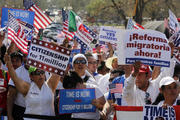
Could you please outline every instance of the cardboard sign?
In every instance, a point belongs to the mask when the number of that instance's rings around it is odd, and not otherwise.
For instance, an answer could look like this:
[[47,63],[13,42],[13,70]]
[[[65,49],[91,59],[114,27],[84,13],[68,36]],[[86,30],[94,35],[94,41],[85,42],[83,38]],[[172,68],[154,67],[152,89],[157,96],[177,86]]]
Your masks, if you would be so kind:
[[159,66],[168,67],[170,66],[171,53],[171,49],[166,38],[164,34],[160,32],[151,30],[120,30],[122,31],[117,31],[119,32],[118,46],[118,63],[121,64],[132,64],[136,61],[140,61],[144,64],[155,66]]
[[87,45],[84,47],[89,46],[90,48],[90,43],[96,38],[96,34],[92,31],[86,26],[83,24],[79,24],[81,25],[77,25],[78,30],[76,31],[75,35],[75,39],[79,40],[78,41],[78,44],[79,42],[82,46],[82,44]]
[[31,65],[50,72],[58,74],[62,76],[63,76],[69,62],[69,58],[71,53],[71,51],[65,48],[48,42],[37,40],[38,39],[33,39],[30,46],[29,51],[27,64]]
[[173,34],[176,32],[178,32],[180,30],[180,26],[176,16],[174,14],[170,9],[169,12],[169,23],[170,33]]
[[100,41],[104,41],[105,43],[109,43],[108,42],[112,44],[117,44],[118,40],[118,34],[121,29],[115,28],[116,27],[105,26],[101,26],[100,30],[99,39]]
[[20,20],[28,23],[32,25],[33,25],[34,21],[34,17],[35,13],[34,12],[20,9],[6,8],[2,8],[1,24],[1,27],[5,27],[8,23],[8,11],[10,11],[13,16],[17,19],[21,19]]
[[159,106],[151,105],[149,106],[144,106],[143,111],[143,120],[176,120],[175,108],[174,110],[174,108],[169,106],[167,109],[165,109]]
[[96,107],[91,104],[91,103],[94,98],[95,100],[95,89],[61,89],[60,92],[59,110],[59,112],[60,114],[71,113],[89,112],[95,112]]
[[180,106],[167,107],[169,108],[167,109],[163,109],[162,107],[156,106],[143,106],[145,107],[141,106],[115,106],[114,108],[116,112],[116,115],[115,115],[113,120],[179,120],[180,118]]

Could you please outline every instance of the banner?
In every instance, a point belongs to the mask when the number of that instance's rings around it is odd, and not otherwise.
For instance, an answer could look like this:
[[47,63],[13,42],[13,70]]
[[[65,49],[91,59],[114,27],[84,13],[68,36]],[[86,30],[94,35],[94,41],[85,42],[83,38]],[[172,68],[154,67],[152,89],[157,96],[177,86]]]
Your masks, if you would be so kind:
[[169,38],[169,41],[173,43],[174,45],[174,50],[173,54],[175,58],[175,59],[180,65],[180,31],[179,31],[175,33]]
[[170,106],[166,109],[163,108],[159,106],[151,105],[149,106],[144,106],[143,109],[143,120],[176,120],[175,108],[174,110],[174,108]]
[[71,53],[71,51],[63,47],[59,46],[58,45],[43,41],[37,40],[38,39],[33,39],[30,46],[29,51],[27,63],[28,64],[50,72],[58,74],[62,76],[64,75],[64,71],[65,72],[69,62],[69,58]]
[[89,112],[95,112],[96,107],[91,104],[93,99],[95,99],[95,89],[61,89],[60,91],[59,108],[59,112],[60,114],[71,113]]
[[85,47],[89,46],[87,47],[92,47],[90,45],[97,36],[95,33],[86,26],[83,24],[79,24],[81,25],[77,25],[77,31],[75,33],[75,38],[79,41],[77,42],[81,44],[82,43],[86,45],[87,46],[83,46]]
[[159,66],[168,67],[170,66],[171,50],[170,45],[169,47],[168,42],[165,35],[162,33],[157,31],[149,30],[120,30],[122,31],[118,31],[118,37],[117,35],[118,41],[118,63],[121,64],[132,64],[136,61],[140,61],[144,64],[155,66]]
[[[147,106],[146,108],[142,106],[115,106],[115,109],[116,113],[114,117],[114,120],[176,120],[180,120],[180,106],[167,107],[169,108],[167,109],[163,109],[162,107],[154,106]],[[144,118],[145,116],[145,119]],[[150,118],[147,118],[148,117]]]
[[[108,42],[112,44],[115,44],[115,47],[118,41],[118,37],[119,31],[120,31],[122,30],[114,27],[106,26],[101,26],[100,28],[99,41],[103,41],[106,43],[108,43]],[[103,42],[99,42],[101,43]]]
[[180,30],[180,26],[176,16],[174,14],[170,9],[169,12],[169,23],[170,33],[173,34],[176,32],[178,32]]
[[34,17],[35,13],[31,11],[23,10],[19,9],[7,8],[2,8],[1,24],[1,27],[5,27],[7,25],[8,21],[8,11],[10,11],[14,18],[15,17],[17,19],[19,19],[24,22],[26,22],[32,25],[33,25],[34,19]]

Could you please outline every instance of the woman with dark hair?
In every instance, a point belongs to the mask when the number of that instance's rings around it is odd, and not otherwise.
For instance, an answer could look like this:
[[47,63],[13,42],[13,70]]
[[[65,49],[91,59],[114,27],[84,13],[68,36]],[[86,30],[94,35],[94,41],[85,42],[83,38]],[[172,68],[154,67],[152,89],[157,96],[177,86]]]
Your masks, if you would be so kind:
[[95,93],[96,99],[92,100],[92,104],[97,108],[95,113],[90,113],[92,112],[86,113],[72,113],[72,118],[75,119],[96,119],[96,120],[100,119],[100,115],[98,109],[101,110],[102,110],[103,106],[105,103],[105,99],[102,92],[100,90],[96,85],[88,83],[85,83],[83,80],[76,72],[72,71],[73,72],[68,72],[70,73],[66,75],[63,80],[63,87],[66,89],[82,89],[91,88],[95,88]]
[[[32,82],[30,83],[24,81],[18,77],[12,65],[10,58],[10,56],[6,54],[5,57],[6,64],[8,68],[8,73],[9,71],[10,76],[14,83],[17,89],[25,98],[25,108],[26,106],[25,114],[42,115],[53,116],[55,115],[54,110],[54,94],[58,83],[60,78],[60,76],[53,74],[52,75],[47,81],[45,81],[46,77],[45,76],[45,71],[35,68],[31,67],[29,70],[29,75]],[[33,120],[27,118],[24,120]]]

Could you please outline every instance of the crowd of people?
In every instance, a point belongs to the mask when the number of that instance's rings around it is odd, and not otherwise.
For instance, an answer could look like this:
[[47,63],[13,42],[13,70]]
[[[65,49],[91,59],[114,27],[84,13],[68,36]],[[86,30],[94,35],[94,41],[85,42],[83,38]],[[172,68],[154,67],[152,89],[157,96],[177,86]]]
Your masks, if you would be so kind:
[[[41,69],[30,66],[25,63],[28,57],[25,53],[24,55],[11,41],[10,47],[6,49],[2,42],[5,38],[5,32],[1,30],[0,39],[1,51],[0,88],[0,115],[7,116],[8,120],[54,119],[63,119],[68,120],[72,119],[77,120],[81,119],[96,120],[104,120],[111,119],[114,114],[114,105],[127,106],[139,106],[150,105],[167,106],[180,105],[180,95],[179,97],[180,90],[179,86],[180,74],[180,65],[176,63],[172,53],[171,56],[170,67],[164,67],[144,65],[140,60],[131,65],[118,65],[118,57],[116,56],[111,43],[108,43],[108,53],[101,51],[101,46],[97,44],[93,53],[88,52],[82,53],[76,53],[73,57],[71,66],[68,67],[64,76],[48,72]],[[90,103],[96,107],[95,112],[88,112],[65,114],[59,114],[58,109],[58,103],[60,99],[58,92],[62,89],[85,89],[88,88],[95,88],[95,99]],[[112,93],[110,88],[110,84],[120,84],[123,86],[122,92]],[[69,45],[70,40],[65,39],[61,46],[70,49],[70,50],[77,49],[77,41],[73,40],[76,45],[72,46]],[[171,50],[173,50],[174,45],[170,44]]]
[[[100,52],[92,53],[84,53],[86,54],[78,53],[72,57],[72,67],[68,67],[67,73],[64,77],[51,73],[42,70],[28,65],[26,63],[27,56],[19,51],[13,51],[14,47],[9,47],[7,51],[2,57],[0,76],[4,83],[0,84],[1,88],[0,111],[1,115],[7,115],[8,120],[34,119],[24,117],[24,115],[43,115],[51,117],[45,119],[112,119],[114,112],[113,105],[128,106],[142,106],[152,104],[152,105],[167,106],[179,105],[179,84],[180,66],[176,63],[172,57],[169,69],[166,67],[144,65],[139,60],[132,65],[118,65],[118,58],[112,54],[113,48],[109,43],[109,53],[107,58],[103,59]],[[60,98],[55,93],[61,89],[84,89],[87,88],[94,88],[96,97],[92,100],[92,104],[96,107],[96,112],[88,113],[89,112],[79,113],[74,113],[62,115],[58,113],[58,103],[54,105],[54,102],[58,102]],[[109,87],[110,83],[123,85],[123,93],[112,93]],[[69,42],[64,42],[61,46],[67,46]],[[4,34],[0,36],[2,41],[4,38]],[[57,118],[50,118],[54,116]],[[2,43],[1,49],[3,47]]]

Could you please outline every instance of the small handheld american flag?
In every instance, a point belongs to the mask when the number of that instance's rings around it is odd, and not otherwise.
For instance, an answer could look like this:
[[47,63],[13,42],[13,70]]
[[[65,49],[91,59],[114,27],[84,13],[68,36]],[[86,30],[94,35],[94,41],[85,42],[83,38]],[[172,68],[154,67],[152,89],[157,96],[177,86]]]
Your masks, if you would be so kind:
[[35,31],[37,34],[40,28],[43,29],[45,29],[48,25],[52,23],[52,20],[48,17],[50,16],[48,16],[44,13],[43,12],[37,5],[36,6],[32,0],[23,0],[23,4],[25,8],[25,9],[35,12],[35,14],[34,23]]
[[8,39],[12,40],[21,51],[26,54],[28,53],[27,46],[28,46],[27,37],[29,35],[33,28],[33,26],[29,24],[16,19],[9,11],[8,14]]
[[68,29],[68,15],[64,9],[62,9],[62,13],[63,25],[63,33],[66,35],[64,36],[71,40],[71,38],[72,40],[75,34],[74,32],[69,32]]
[[122,95],[123,85],[124,84],[109,84],[109,88],[111,93],[121,93]]
[[134,21],[130,18],[128,21],[127,28],[128,29],[144,29],[144,27]]

